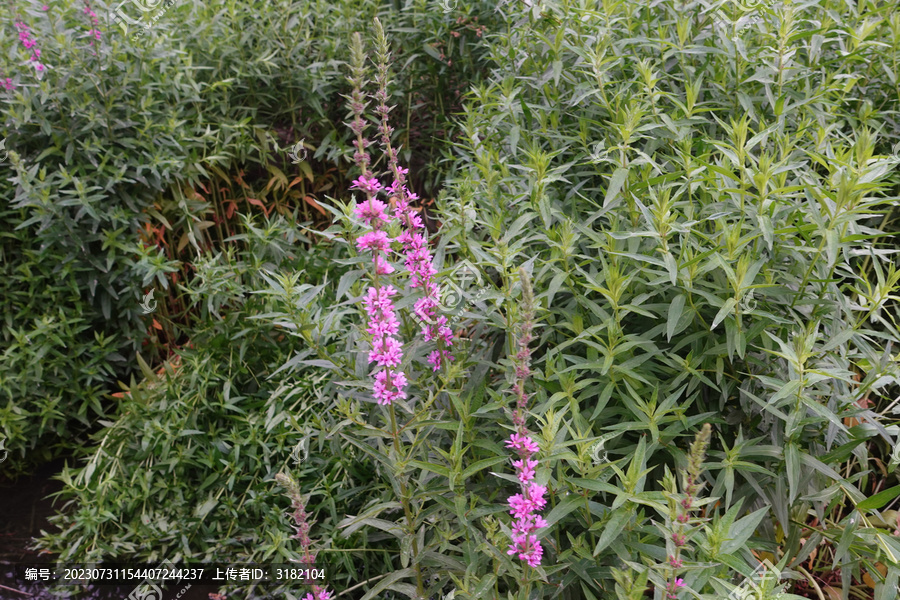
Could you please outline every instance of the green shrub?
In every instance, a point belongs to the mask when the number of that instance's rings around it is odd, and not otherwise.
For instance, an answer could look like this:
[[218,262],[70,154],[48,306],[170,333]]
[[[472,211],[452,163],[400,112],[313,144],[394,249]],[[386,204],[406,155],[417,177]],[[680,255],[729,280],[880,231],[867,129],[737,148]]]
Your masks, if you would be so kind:
[[[249,3],[237,0],[217,4],[184,0],[167,7],[140,41],[112,3],[66,0],[41,11],[42,1],[16,1],[14,17],[7,20],[0,65],[3,101],[0,134],[11,155],[0,176],[0,210],[4,239],[4,303],[0,320],[0,353],[7,376],[0,380],[0,428],[21,470],[54,454],[50,449],[76,446],[68,440],[114,410],[102,401],[102,393],[134,373],[138,349],[154,364],[168,358],[168,348],[189,339],[191,318],[174,282],[190,276],[190,263],[203,253],[225,248],[224,239],[243,233],[239,213],[276,208],[283,214],[316,205],[315,196],[341,182],[349,149],[342,125],[341,93],[347,89],[339,68],[348,56],[344,39],[379,12],[397,34],[406,70],[398,85],[408,126],[396,134],[416,142],[417,156],[434,156],[432,132],[446,128],[445,86],[478,78],[478,34],[459,15],[432,11],[435,2],[396,7],[375,1]],[[47,68],[39,75],[17,36],[18,20],[27,25]],[[149,288],[155,288],[163,329],[157,329],[139,307]],[[303,139],[310,153],[306,160],[293,165],[285,151]],[[490,15],[488,2],[467,7],[473,16]],[[441,62],[431,46],[455,41]],[[142,13],[128,3],[121,12],[133,21]],[[96,29],[87,11],[97,14]],[[99,41],[87,32],[100,31]]]
[[[605,2],[598,10],[579,2],[503,4],[508,29],[490,38],[493,78],[470,93],[454,149],[453,180],[438,204],[443,227],[436,251],[439,278],[457,278],[460,340],[453,365],[433,375],[424,358],[434,345],[421,343],[408,311],[420,293],[405,286],[395,301],[401,315],[409,399],[388,412],[372,405],[365,358],[369,336],[343,304],[297,311],[285,300],[278,316],[311,343],[292,363],[314,356],[336,376],[325,391],[324,431],[370,453],[384,468],[380,493],[342,523],[348,531],[370,528],[394,537],[394,555],[358,555],[386,575],[363,595],[366,600],[388,590],[414,597],[428,581],[426,596],[451,591],[458,599],[502,596],[639,599],[650,584],[661,594],[677,575],[694,592],[710,599],[731,592],[735,574],[748,576],[763,555],[789,576],[803,577],[800,566],[816,548],[826,558],[823,569],[839,571],[844,599],[865,571],[876,580],[875,597],[890,599],[900,574],[900,547],[878,510],[896,502],[895,473],[883,480],[868,465],[896,436],[882,412],[897,389],[896,271],[886,228],[897,197],[889,126],[896,113],[895,81],[878,66],[900,49],[897,20],[883,3],[861,14],[836,2],[760,8],[751,27],[740,10],[703,4]],[[503,377],[513,384],[514,328],[522,317],[522,298],[515,271],[521,264],[530,273],[538,303],[531,414],[541,449],[537,480],[550,486],[543,567],[531,570],[510,559],[506,498],[515,490],[501,443],[510,431]],[[689,543],[680,551],[684,566],[673,567],[676,508],[688,487],[674,476],[687,468],[686,442],[705,421],[714,427]],[[353,270],[337,283],[337,300],[359,301],[369,284],[357,281],[370,261],[349,248]],[[336,202],[337,223],[327,236],[349,247],[358,234],[351,203]],[[334,589],[356,584],[353,573],[329,578]]]
[[[216,541],[238,553],[245,547],[225,525],[243,510],[270,530],[268,543],[249,533],[256,557],[295,556],[272,478],[293,443],[312,440],[298,478],[318,526],[311,532],[329,565],[329,587],[352,597],[544,598],[633,600],[675,588],[682,597],[721,598],[766,555],[784,575],[814,579],[802,566],[813,551],[824,558],[820,570],[840,572],[843,599],[868,572],[879,600],[891,599],[900,575],[900,551],[886,510],[897,503],[896,473],[871,469],[898,431],[886,412],[897,390],[896,269],[888,237],[897,186],[889,127],[896,116],[895,62],[900,46],[900,22],[887,3],[855,8],[824,0],[818,3],[753,8],[692,3],[505,3],[497,9],[506,26],[487,39],[493,74],[469,94],[449,158],[452,178],[437,204],[443,226],[432,252],[453,323],[455,361],[434,372],[426,359],[436,346],[423,340],[412,310],[422,291],[411,287],[396,260],[397,298],[408,398],[385,407],[374,404],[367,357],[370,340],[359,305],[370,284],[371,258],[355,250],[362,224],[343,193],[328,208],[337,222],[319,237],[338,274],[303,281],[290,263],[227,256],[225,265],[201,260],[198,277],[186,293],[214,324],[163,388],[150,388],[153,411],[136,405],[105,433],[86,468],[63,473],[76,509],[56,519],[64,532],[46,536],[43,547],[94,557],[143,552],[111,524],[120,514],[156,552],[213,555]],[[540,449],[536,480],[549,488],[541,567],[531,569],[510,555],[509,496],[520,489],[503,442],[512,431],[510,388],[530,395],[526,420]],[[152,455],[158,476],[126,503],[116,499],[94,513],[90,502],[119,483],[92,478],[117,467],[107,452],[122,445],[130,477],[146,477],[134,461]],[[295,407],[278,385],[308,380],[310,366],[328,370],[328,382],[304,389]],[[227,277],[234,259],[248,267],[271,261],[270,273],[235,286]],[[174,504],[149,527],[135,520],[140,502]],[[213,504],[212,489],[225,490],[240,463],[249,470],[236,495]],[[226,414],[225,380],[250,402],[248,414]],[[521,341],[531,307],[520,269],[531,279],[535,304],[533,344]],[[189,495],[158,478],[170,471],[205,489]],[[193,429],[212,432],[198,447],[170,440]],[[217,444],[217,427],[227,427],[239,452]],[[171,453],[173,447],[205,459],[194,466]],[[172,513],[185,520],[183,540],[170,530]],[[207,409],[192,422],[181,398]],[[288,431],[288,410],[309,418]],[[255,491],[250,473],[267,481],[266,493]],[[521,373],[521,352],[531,357],[529,378]],[[249,454],[262,438],[270,454]],[[267,433],[265,420],[286,417]],[[240,289],[257,291],[241,302]]]
[[[248,233],[239,252],[233,246],[227,253],[196,260],[196,274],[184,292],[196,303],[201,318],[189,343],[156,373],[141,360],[144,379],[118,394],[118,414],[91,437],[97,442],[82,466],[67,465],[58,478],[67,485],[58,493],[63,502],[60,513],[49,520],[59,531],[44,532],[36,547],[54,552],[60,561],[135,560],[286,562],[287,551],[278,549],[286,538],[287,520],[270,509],[278,499],[272,476],[301,451],[291,426],[314,428],[318,419],[314,402],[322,377],[309,374],[299,377],[275,373],[290,351],[281,334],[256,317],[271,310],[271,299],[247,292],[263,284],[264,273],[277,267],[295,272],[297,278],[321,279],[334,269],[322,254],[297,254],[296,222],[277,217],[265,223],[246,223]],[[350,458],[328,452],[329,442],[311,437],[303,441],[307,453],[316,450],[301,466],[307,477],[323,477],[334,485],[366,479]]]

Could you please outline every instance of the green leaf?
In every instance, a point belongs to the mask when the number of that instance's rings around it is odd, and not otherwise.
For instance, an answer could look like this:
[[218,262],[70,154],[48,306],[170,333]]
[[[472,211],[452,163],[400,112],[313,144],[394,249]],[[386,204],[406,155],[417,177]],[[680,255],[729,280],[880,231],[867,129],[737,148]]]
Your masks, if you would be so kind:
[[860,510],[877,510],[896,498],[900,495],[900,485],[886,489],[857,504],[857,508]]
[[218,498],[211,497],[197,508],[194,514],[202,519],[218,504]]
[[370,600],[376,596],[381,592],[400,580],[407,577],[414,577],[414,570],[410,568],[398,570],[381,580],[360,599],[363,600]]
[[785,462],[788,480],[789,496],[789,503],[793,503],[799,493],[800,473],[800,466],[801,462],[800,455],[800,451],[797,445],[793,443],[788,443],[785,448]]
[[667,341],[671,341],[672,338],[678,330],[678,324],[684,312],[686,298],[684,294],[680,294],[675,297],[669,307],[666,330],[667,337]]
[[449,479],[451,476],[451,472],[448,467],[428,462],[413,460],[408,463],[421,469],[436,473],[436,474],[441,475]]
[[678,267],[675,257],[668,251],[663,254],[663,259],[670,277],[670,281],[673,286],[677,285]]
[[482,598],[489,597],[496,581],[496,576],[489,572],[480,582],[475,589],[473,596],[475,600]]
[[768,514],[769,508],[764,507],[736,521],[729,529],[729,540],[723,543],[721,552],[725,554],[733,554],[743,547],[756,530],[763,518]]
[[725,302],[718,312],[713,321],[710,329],[713,330],[725,319],[725,317],[732,313],[736,304],[734,297],[729,297]]
[[468,479],[478,472],[484,469],[505,461],[509,458],[505,456],[497,456],[480,460],[470,465],[463,471],[462,476],[463,481]]
[[614,200],[628,176],[628,169],[620,167],[616,169],[610,179],[610,181],[604,201],[603,207],[605,208]]
[[576,494],[571,494],[565,497],[549,512],[545,518],[548,524],[546,531],[561,519],[576,509],[585,505],[585,498]]
[[605,525],[603,532],[598,540],[593,552],[593,557],[597,556],[622,533],[625,525],[630,520],[632,509],[631,511],[631,504],[617,508],[612,514],[609,521]]

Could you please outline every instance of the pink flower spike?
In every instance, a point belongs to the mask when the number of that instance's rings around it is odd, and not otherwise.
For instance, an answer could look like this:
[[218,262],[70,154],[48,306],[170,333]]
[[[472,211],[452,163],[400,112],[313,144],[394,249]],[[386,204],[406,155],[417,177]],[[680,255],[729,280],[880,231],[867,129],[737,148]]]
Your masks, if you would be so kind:
[[43,5],[42,8],[43,11],[49,11],[50,7],[47,5]]
[[535,468],[538,464],[538,460],[524,459],[525,460],[514,461],[513,465],[518,471],[518,478],[523,485],[531,481],[535,476]]
[[381,366],[395,367],[400,365],[402,357],[402,348],[400,343],[396,338],[390,337],[383,337],[385,338],[373,340],[373,349],[369,355],[369,362],[375,361]]
[[387,275],[395,271],[394,267],[380,255],[376,255],[375,260],[375,269],[377,274],[382,275]]

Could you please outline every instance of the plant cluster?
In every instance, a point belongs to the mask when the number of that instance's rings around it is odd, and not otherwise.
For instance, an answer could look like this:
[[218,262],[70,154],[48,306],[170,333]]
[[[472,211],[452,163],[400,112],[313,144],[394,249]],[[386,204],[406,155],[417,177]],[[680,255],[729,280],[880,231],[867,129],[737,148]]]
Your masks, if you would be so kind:
[[[297,2],[285,0],[254,7],[240,0],[214,4],[193,0],[175,2],[138,47],[110,18],[114,7],[139,16],[138,7],[99,0],[65,0],[47,5],[35,0],[10,0],[0,60],[0,136],[10,156],[0,166],[0,242],[4,259],[0,335],[0,430],[7,435],[12,456],[3,471],[12,475],[62,452],[81,452],[85,433],[117,410],[104,393],[137,373],[136,353],[140,350],[151,364],[162,364],[190,340],[198,313],[181,285],[194,278],[195,263],[224,250],[249,231],[242,216],[261,212],[289,217],[297,211],[310,225],[327,214],[319,203],[326,191],[349,183],[346,160],[352,153],[339,100],[347,88],[341,65],[349,60],[349,34],[380,14],[393,36],[405,68],[394,86],[406,126],[394,136],[408,140],[406,155],[438,160],[430,130],[447,129],[446,82],[477,80],[480,70],[477,33],[425,5],[398,8],[373,0]],[[450,66],[421,50],[439,39],[454,39],[453,57],[466,57]],[[310,148],[309,159],[292,165],[285,151],[299,142]],[[160,308],[148,317],[139,304],[151,289]],[[487,1],[467,6],[472,15],[489,15]],[[434,183],[419,178],[418,187],[430,190]]]
[[[474,81],[446,150],[446,186],[436,201],[437,235],[424,235],[428,214],[407,181],[419,166],[398,148],[403,137],[389,125],[392,83],[402,65],[387,43],[391,29],[375,22],[374,78],[370,74],[357,16],[321,30],[328,43],[349,45],[347,63],[319,66],[349,75],[348,111],[322,120],[353,135],[336,156],[354,164],[334,189],[351,191],[319,205],[335,222],[316,233],[294,219],[241,220],[248,246],[225,260],[197,259],[197,277],[183,288],[212,330],[195,332],[178,374],[132,386],[120,420],[100,436],[87,466],[64,473],[73,507],[56,519],[64,531],[44,536],[43,547],[94,557],[146,552],[130,539],[151,540],[159,553],[308,558],[313,538],[329,573],[328,589],[314,587],[306,597],[392,598],[617,600],[715,598],[736,592],[764,558],[799,591],[823,597],[893,599],[900,575],[896,514],[899,495],[896,421],[898,271],[892,238],[898,186],[895,154],[900,19],[886,2],[852,6],[835,2],[746,6],[738,3],[557,0],[498,4],[490,33],[477,37],[491,68],[486,82]],[[315,277],[300,277],[283,241],[303,228],[317,239],[308,252],[328,262]],[[462,302],[481,301],[452,323],[440,312],[442,293],[464,268],[478,280],[459,287]],[[230,38],[236,51],[223,58],[222,74],[258,59],[261,41]],[[288,475],[281,458],[296,439],[317,463]],[[263,524],[269,540],[225,532],[240,512]],[[290,500],[299,532],[299,554],[283,533],[290,525],[274,505]],[[151,498],[167,507],[141,527],[135,518]],[[768,579],[753,594],[793,598]],[[201,490],[182,500],[167,475]],[[256,107],[266,87],[244,88],[242,101]],[[197,414],[174,411],[183,396],[196,399]],[[142,484],[118,491],[117,468]],[[240,286],[227,278],[234,260],[246,271]],[[275,498],[269,489],[277,475],[290,498]],[[172,529],[170,513],[189,524],[181,538]],[[131,528],[125,537],[110,530],[117,517]],[[157,479],[143,475],[137,460],[149,460]]]

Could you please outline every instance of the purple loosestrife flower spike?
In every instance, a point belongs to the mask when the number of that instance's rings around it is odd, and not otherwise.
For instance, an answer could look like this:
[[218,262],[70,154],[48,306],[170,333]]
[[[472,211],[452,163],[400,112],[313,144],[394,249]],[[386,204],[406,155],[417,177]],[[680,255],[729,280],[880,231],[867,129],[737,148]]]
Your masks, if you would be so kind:
[[[315,563],[316,553],[311,549],[312,543],[308,534],[312,523],[308,522],[309,515],[305,510],[305,503],[297,483],[288,475],[284,473],[278,473],[275,477],[277,482],[287,489],[287,494],[291,499],[294,511],[292,515],[297,531],[292,537],[299,540],[303,554],[300,562],[311,568]],[[332,593],[325,588],[313,585],[313,593],[307,595],[303,600],[330,600]]]
[[425,341],[437,340],[440,348],[429,354],[428,361],[435,371],[439,371],[443,360],[454,360],[453,355],[446,349],[453,345],[453,332],[447,325],[447,318],[443,316],[435,318],[435,311],[440,302],[441,288],[432,280],[437,272],[433,265],[427,237],[418,231],[426,229],[422,220],[410,203],[419,197],[406,187],[406,176],[409,170],[399,165],[397,153],[390,142],[393,130],[389,124],[390,107],[387,103],[389,96],[387,88],[391,55],[389,43],[380,20],[376,18],[374,22],[376,33],[376,91],[373,99],[378,103],[375,110],[379,117],[378,131],[388,159],[388,165],[394,179],[392,184],[387,190],[395,204],[396,214],[406,230],[396,239],[402,243],[405,256],[405,266],[410,274],[410,284],[412,288],[422,287],[425,296],[414,304],[415,313],[423,323],[422,334]]
[[524,412],[527,406],[527,397],[524,391],[525,380],[530,374],[530,351],[528,344],[532,339],[531,333],[534,317],[534,298],[527,272],[521,267],[519,271],[523,290],[522,315],[517,342],[518,350],[513,361],[516,367],[516,383],[512,388],[517,400],[513,420],[517,430],[506,443],[507,447],[516,451],[520,459],[513,462],[521,487],[521,494],[512,495],[508,500],[511,513],[514,517],[509,555],[515,555],[532,567],[540,566],[543,553],[543,549],[535,533],[539,529],[547,526],[547,522],[535,513],[547,504],[544,498],[547,488],[534,482],[535,470],[539,463],[530,457],[538,452],[539,445],[531,439],[525,426]]
[[[92,28],[88,33],[89,36],[94,38],[88,43],[93,47],[95,38],[97,41],[101,40],[101,33],[99,29],[99,21],[88,0],[85,0],[84,14],[88,15],[91,21]],[[95,51],[93,55],[97,55]]]
[[[683,566],[683,562],[680,557],[682,550],[687,546],[690,523],[696,495],[702,486],[701,478],[705,456],[711,436],[711,425],[707,422],[696,435],[688,453],[688,464],[683,476],[684,497],[679,501],[673,503],[673,531],[670,538],[674,547],[674,554],[669,556],[667,561],[670,571],[666,589],[666,600],[677,600],[679,589],[685,585],[683,579],[675,577]],[[677,487],[673,479],[672,488]]]
[[37,41],[31,37],[30,28],[22,21],[17,19],[14,24],[18,32],[19,39],[24,48],[31,51],[31,61],[35,63],[35,69],[39,72],[45,71],[45,65],[40,62],[41,50],[36,47]]
[[376,362],[381,369],[374,375],[373,396],[379,405],[390,405],[394,400],[407,398],[403,389],[407,384],[406,374],[396,369],[402,363],[402,342],[396,337],[399,327],[391,298],[398,292],[393,286],[379,286],[378,276],[390,274],[394,269],[385,258],[391,254],[391,239],[384,229],[396,218],[388,213],[386,204],[375,197],[384,187],[369,170],[369,155],[364,150],[371,143],[363,137],[366,128],[362,87],[365,82],[365,55],[361,37],[358,33],[353,36],[351,47],[351,75],[348,79],[353,86],[350,105],[354,116],[351,127],[357,138],[355,143],[358,150],[354,158],[362,173],[353,183],[351,188],[360,191],[366,196],[365,201],[355,207],[356,216],[372,229],[356,239],[357,248],[372,252],[374,267],[374,285],[367,290],[367,294],[363,301],[368,317],[368,332],[373,336],[372,349],[369,354],[369,362]]

